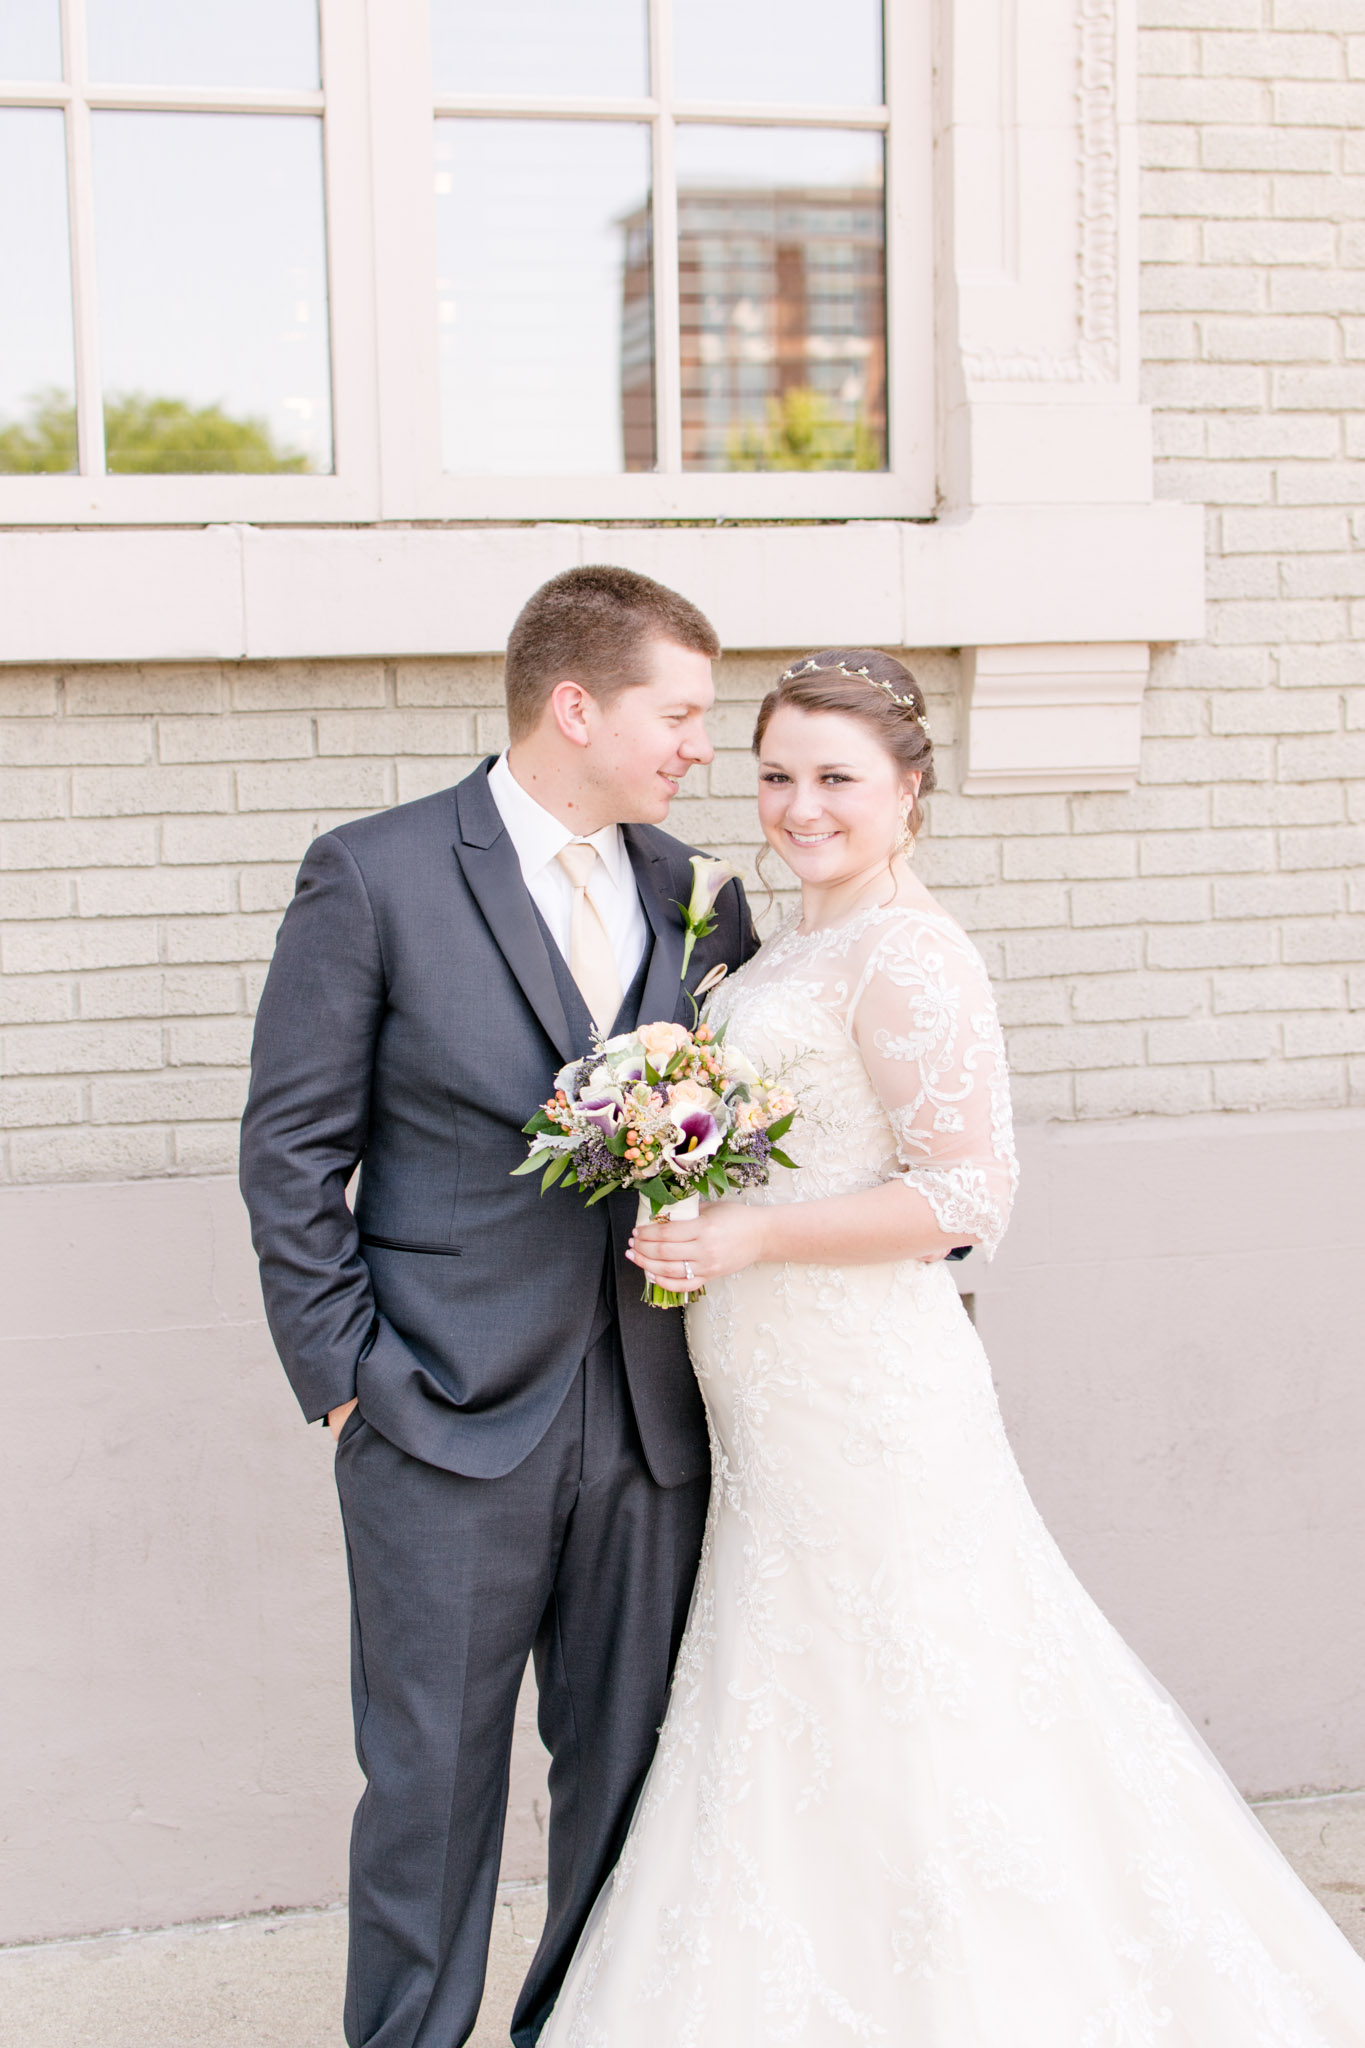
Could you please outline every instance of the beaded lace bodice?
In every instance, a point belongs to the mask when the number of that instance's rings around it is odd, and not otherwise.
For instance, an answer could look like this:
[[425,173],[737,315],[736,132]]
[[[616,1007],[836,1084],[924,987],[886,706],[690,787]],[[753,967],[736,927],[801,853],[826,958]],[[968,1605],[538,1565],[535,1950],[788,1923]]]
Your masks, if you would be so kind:
[[797,1174],[775,1174],[771,1187],[750,1199],[784,1201],[847,1192],[896,1176],[924,1197],[943,1230],[980,1243],[990,1258],[1004,1233],[1017,1180],[1006,1058],[996,1010],[981,959],[965,934],[947,917],[914,904],[870,908],[832,928],[803,934],[792,916],[770,942],[712,996],[707,1015],[766,1073],[780,1072],[798,1098],[798,1119],[788,1143],[800,1166]]

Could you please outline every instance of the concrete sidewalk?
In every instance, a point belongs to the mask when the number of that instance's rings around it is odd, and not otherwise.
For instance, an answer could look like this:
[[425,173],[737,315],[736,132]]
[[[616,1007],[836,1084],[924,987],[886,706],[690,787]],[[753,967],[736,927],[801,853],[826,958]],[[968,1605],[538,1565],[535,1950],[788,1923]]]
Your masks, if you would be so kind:
[[[345,1918],[340,1911],[297,1913],[0,1950],[0,2048],[341,2048],[339,2011],[345,1959]],[[1360,1952],[1365,1955],[1365,1792],[1331,1798],[1272,1803],[1258,1808],[1260,1819]],[[512,2005],[544,1916],[544,1887],[525,1883],[501,1887],[485,2000],[472,2048],[506,2048]]]

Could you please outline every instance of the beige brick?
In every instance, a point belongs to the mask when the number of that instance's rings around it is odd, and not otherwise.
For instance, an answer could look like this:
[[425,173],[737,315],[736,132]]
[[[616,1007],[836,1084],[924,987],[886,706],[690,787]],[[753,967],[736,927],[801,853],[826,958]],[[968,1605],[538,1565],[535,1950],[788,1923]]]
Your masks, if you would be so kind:
[[1277,653],[1278,680],[1281,686],[1287,688],[1342,688],[1365,683],[1365,645],[1301,645],[1280,649]]
[[1175,462],[1166,459],[1154,468],[1155,495],[1160,498],[1224,505],[1257,505],[1270,503],[1274,495],[1274,471],[1267,465],[1249,463]]
[[1345,808],[1341,786],[1329,783],[1272,786],[1230,785],[1213,790],[1213,823],[1218,827],[1319,825],[1341,822]]
[[1213,981],[1213,1008],[1217,1015],[1251,1012],[1289,1012],[1307,1010],[1339,1009],[1343,994],[1341,970],[1333,967],[1270,967],[1249,971],[1224,971]]
[[248,1014],[254,1017],[263,991],[267,970],[266,966],[247,965],[243,970],[242,978],[245,1009]]
[[1365,734],[1350,733],[1321,737],[1290,738],[1279,742],[1277,769],[1278,778],[1289,781],[1352,778],[1365,777]]
[[1141,842],[1140,863],[1142,876],[1211,875],[1222,873],[1261,873],[1274,866],[1275,843],[1270,831],[1220,831],[1150,834]]
[[1067,992],[1064,984],[1055,979],[1028,983],[1001,982],[995,992],[1000,1021],[1007,1030],[1022,1026],[1061,1025],[1067,1021]]
[[1263,91],[1257,81],[1191,78],[1159,78],[1140,82],[1139,110],[1142,120],[1153,122],[1254,124],[1264,117],[1265,103]]
[[1223,878],[1214,882],[1215,917],[1222,919],[1315,916],[1344,907],[1344,889],[1338,875],[1307,874]]
[[[1347,514],[1337,509],[1278,508],[1227,511],[1221,519],[1221,544],[1225,552],[1277,553],[1335,551],[1349,546],[1350,529]],[[1273,641],[1281,636],[1272,630],[1266,636]]]
[[[1198,43],[1194,34],[1188,31],[1145,28],[1139,30],[1139,67],[1142,77],[1165,75],[1179,77],[1198,74]],[[1190,128],[1182,131],[1197,141],[1198,129]]]
[[77,770],[72,777],[72,811],[76,816],[103,817],[218,812],[231,808],[231,788],[228,770],[219,767],[170,769],[160,766],[139,769]]
[[481,657],[469,660],[399,661],[396,665],[396,701],[399,706],[498,708],[504,704],[503,667],[501,657]]
[[1200,322],[1203,352],[1210,361],[1231,362],[1319,362],[1333,358],[1338,333],[1332,321],[1312,316],[1263,316],[1254,319],[1206,318]]
[[1005,840],[1003,847],[1003,873],[1005,880],[1030,881],[1127,877],[1136,873],[1136,847],[1131,835],[1104,835],[1092,833],[1075,836]]
[[70,869],[103,866],[152,866],[157,860],[157,827],[150,821],[137,819],[104,821],[69,820],[11,825],[0,828],[0,866],[9,869]]
[[1365,969],[1355,969],[1348,974],[1348,1002],[1350,1007],[1355,1010],[1365,1009]]
[[273,910],[283,913],[295,891],[296,867],[290,864],[279,866],[260,866],[244,869],[239,877],[238,890],[239,908],[245,912]]
[[242,863],[288,860],[297,866],[316,833],[311,815],[287,812],[277,815],[232,813],[225,816],[173,817],[162,826],[161,859],[172,865],[236,865]]
[[1270,126],[1236,127],[1217,125],[1200,129],[1201,162],[1209,169],[1295,173],[1330,173],[1335,167],[1334,138],[1327,132],[1311,129],[1278,129]]
[[182,1173],[205,1174],[234,1173],[237,1165],[239,1140],[239,1123],[235,1120],[216,1123],[178,1124],[171,1132],[175,1170]]
[[215,664],[190,667],[151,665],[144,667],[114,667],[86,666],[66,670],[63,680],[63,702],[67,716],[95,716],[211,713],[223,710],[225,694],[221,669]]
[[1076,1075],[1076,1112],[1083,1120],[1135,1115],[1189,1115],[1213,1106],[1212,1075],[1206,1067],[1185,1069],[1171,1067]]
[[174,765],[236,761],[268,761],[306,758],[314,753],[313,719],[296,715],[254,716],[238,714],[231,717],[162,718],[158,725],[158,746],[161,762]]
[[1164,1017],[1191,1017],[1203,1006],[1207,976],[1194,973],[1133,973],[1117,976],[1086,976],[1075,981],[1070,992],[1073,1014],[1078,1020],[1098,1022],[1139,1020]]
[[727,751],[718,753],[707,771],[711,795],[753,796],[757,789],[757,764],[751,754]]
[[1269,781],[1273,766],[1272,742],[1260,738],[1211,738],[1148,740],[1143,747],[1141,774],[1143,782],[1168,783],[1194,782],[1204,784],[1226,781]]
[[1273,118],[1277,124],[1289,126],[1322,126],[1359,129],[1365,122],[1365,83],[1308,83],[1285,81],[1272,86]]
[[55,668],[6,666],[0,668],[0,720],[12,717],[36,717],[49,718],[56,715],[59,703],[59,676]]
[[1010,1066],[1022,1073],[1111,1068],[1140,1065],[1143,1057],[1143,1033],[1136,1025],[1106,1025],[1070,1024],[1059,1029],[1023,1028],[1010,1032],[1008,1047]]
[[8,1030],[4,1040],[4,1065],[8,1073],[30,1075],[105,1073],[155,1069],[163,1065],[162,1030],[159,1023],[130,1024],[73,1022]]
[[1321,30],[1339,32],[1354,29],[1365,29],[1365,0],[1271,0],[1271,18],[1276,29],[1289,30]]
[[1210,797],[1206,788],[1179,785],[1171,787],[1143,786],[1118,794],[1105,792],[1075,796],[1072,800],[1072,824],[1076,833],[1197,829],[1209,823]]
[[467,712],[439,710],[398,710],[382,712],[321,713],[316,719],[317,749],[320,756],[453,756],[469,753],[473,746],[473,721]]
[[19,872],[0,875],[0,919],[52,919],[68,916],[72,908],[72,885],[64,875]]
[[1141,385],[1145,400],[1155,405],[1195,408],[1238,407],[1258,409],[1265,403],[1265,378],[1256,366],[1191,362],[1144,364]]
[[1273,178],[1272,183],[1272,211],[1276,217],[1344,220],[1365,218],[1365,178],[1334,176],[1309,176],[1295,175]]
[[1140,880],[1073,884],[1071,891],[1071,919],[1078,928],[1090,925],[1173,923],[1193,922],[1208,915],[1209,885],[1205,880],[1184,878],[1176,880]]
[[[1273,599],[1281,595],[1280,557],[1241,554],[1228,557],[1212,557],[1206,567],[1206,595],[1211,601],[1223,599]],[[1147,704],[1144,701],[1144,730],[1157,730],[1146,722]]]
[[390,801],[390,771],[385,763],[317,759],[305,762],[240,767],[236,772],[237,803],[241,811],[278,811],[290,809],[349,808],[361,812],[378,808]]
[[1284,600],[1273,603],[1243,602],[1222,604],[1213,611],[1210,622],[1211,630],[1220,640],[1231,643],[1275,640],[1320,643],[1346,638],[1351,630],[1347,605],[1319,600]]
[[1339,1054],[1359,1054],[1365,1051],[1365,1012],[1352,1014],[1292,1016],[1286,1019],[1283,1026],[1285,1057],[1291,1059],[1324,1057]]
[[1207,76],[1254,77],[1271,81],[1294,80],[1332,80],[1340,78],[1343,70],[1340,43],[1334,35],[1301,33],[1284,34],[1206,33],[1200,37],[1203,73]]
[[207,963],[234,963],[252,960],[270,960],[280,920],[275,914],[194,918],[184,923],[171,922],[164,929],[165,959],[172,965]]
[[1273,961],[1275,944],[1274,934],[1267,926],[1252,924],[1206,924],[1150,930],[1145,934],[1146,960],[1151,968],[1191,969],[1265,965]]
[[668,828],[673,835],[692,845],[708,849],[752,843],[755,837],[752,803],[745,799],[695,797],[685,794],[672,804]]
[[1148,217],[1141,220],[1139,234],[1139,253],[1143,264],[1189,265],[1200,261],[1200,231],[1198,223],[1192,220],[1170,220]]
[[1212,263],[1274,266],[1281,264],[1307,265],[1332,263],[1336,255],[1335,229],[1328,222],[1261,220],[1209,221],[1202,226],[1202,255]]
[[505,712],[501,710],[489,710],[475,713],[476,752],[481,756],[502,751],[509,743],[509,730]]
[[1169,412],[1154,413],[1152,420],[1154,458],[1159,461],[1163,458],[1200,458],[1205,453],[1207,422],[1202,414]]
[[1336,418],[1297,414],[1287,416],[1267,413],[1216,415],[1207,421],[1208,449],[1210,456],[1232,458],[1292,458],[1329,460],[1339,452],[1340,432]]
[[1199,130],[1192,126],[1149,124],[1140,128],[1139,139],[1142,167],[1147,168],[1192,169],[1200,164]]
[[227,910],[230,905],[227,877],[216,871],[159,868],[151,870],[101,870],[79,876],[76,886],[81,917],[153,917],[181,914],[210,914]]
[[1030,1075],[1020,1074],[1011,1076],[1011,1093],[1015,1125],[1019,1127],[1053,1121],[1071,1120],[1074,1115],[1073,1077],[1069,1075]]
[[386,702],[386,681],[382,662],[316,661],[277,661],[234,665],[227,671],[235,711],[240,712],[379,707]]
[[1147,215],[1190,215],[1198,219],[1231,218],[1259,219],[1268,209],[1269,189],[1267,177],[1257,172],[1198,170],[1148,170],[1142,176],[1142,204]]
[[1286,1064],[1274,1063],[1250,1066],[1231,1064],[1219,1066],[1214,1075],[1217,1107],[1226,1110],[1264,1110],[1332,1106],[1344,1101],[1344,1070],[1341,1061],[1321,1061]]
[[1004,931],[1060,925],[1066,922],[1066,895],[1064,889],[1051,885],[1001,882],[977,888],[945,888],[939,893],[943,907],[970,931]]
[[1280,409],[1301,408],[1316,411],[1340,411],[1365,409],[1365,364],[1323,367],[1274,369],[1271,373],[1271,404]]
[[1081,931],[1065,930],[1009,935],[1004,940],[1005,971],[1011,979],[1023,979],[1122,972],[1139,968],[1142,958],[1142,936],[1137,930],[1090,929]]
[[1142,265],[1141,296],[1143,305],[1151,309],[1197,312],[1255,312],[1265,303],[1262,281],[1256,273],[1237,266],[1218,267],[1197,261],[1181,262],[1162,262],[1152,259]]
[[1312,964],[1316,963],[1365,961],[1365,917],[1334,917],[1286,923],[1281,930],[1281,946],[1284,960],[1289,963]]
[[53,1022],[67,1020],[73,1013],[73,983],[47,975],[28,977],[7,974],[0,978],[0,1025]]
[[430,760],[426,759],[400,760],[396,763],[397,802],[404,803],[417,800],[454,786],[464,779],[478,764],[473,756],[457,759]]
[[1170,26],[1198,29],[1223,28],[1260,28],[1262,19],[1261,0],[1141,0],[1138,18],[1145,27]]
[[1214,699],[1209,710],[1214,734],[1283,735],[1335,731],[1340,725],[1339,701],[1333,692],[1284,692],[1275,690],[1250,693],[1230,693]]
[[1049,833],[1064,833],[1068,826],[1068,798],[1060,795],[965,797],[940,787],[926,799],[931,832],[948,837],[989,836],[1015,837]]
[[1344,868],[1365,866],[1365,826],[1348,825],[1300,830],[1283,830],[1279,836],[1280,867],[1288,871]]
[[153,923],[129,919],[86,921],[71,918],[62,922],[12,927],[0,934],[0,960],[6,973],[55,973],[98,968],[151,964],[158,958],[157,931]]
[[142,1177],[164,1173],[170,1157],[166,1132],[156,1129],[97,1130],[85,1125],[73,1129],[14,1133],[10,1145],[12,1177],[21,1183],[29,1181],[115,1179]]
[[248,1076],[244,1071],[232,1070],[206,1074],[160,1072],[136,1078],[92,1081],[90,1088],[91,1118],[93,1123],[134,1124],[216,1120],[240,1115],[244,1106]]
[[151,727],[145,720],[18,720],[0,724],[0,762],[20,766],[141,763],[150,757]]
[[158,969],[148,969],[140,972],[93,974],[84,976],[75,986],[75,999],[81,1020],[116,1019],[131,1017],[161,1018],[165,1011],[164,974]]
[[48,771],[0,768],[0,816],[10,820],[62,818],[66,810],[66,779],[64,775]]
[[73,1125],[81,1122],[84,1112],[80,1083],[68,1081],[16,1082],[0,1079],[0,1128],[11,1129]]
[[1354,505],[1365,500],[1365,480],[1357,463],[1286,462],[1277,469],[1277,494],[1280,502],[1289,505]]
[[1339,316],[1343,313],[1365,311],[1365,276],[1335,268],[1322,270],[1304,269],[1284,269],[1276,271],[1268,281],[1271,307],[1276,311],[1323,312]]
[[1154,1064],[1196,1065],[1272,1057],[1279,1049],[1280,1027],[1277,1021],[1256,1016],[1154,1023],[1147,1029],[1147,1058]]
[[167,1064],[172,1067],[197,1066],[244,1066],[249,1061],[253,1023],[246,1017],[219,1017],[169,1025],[167,1032]]
[[1170,737],[1192,737],[1205,731],[1204,703],[1201,696],[1167,689],[1147,692],[1143,706],[1143,731],[1147,736]]
[[1271,683],[1275,678],[1274,658],[1269,647],[1242,646],[1224,647],[1205,642],[1178,647],[1170,659],[1160,658],[1154,664],[1154,687],[1163,686],[1156,678],[1164,678],[1168,672],[1180,687],[1198,687],[1208,689],[1244,689]]

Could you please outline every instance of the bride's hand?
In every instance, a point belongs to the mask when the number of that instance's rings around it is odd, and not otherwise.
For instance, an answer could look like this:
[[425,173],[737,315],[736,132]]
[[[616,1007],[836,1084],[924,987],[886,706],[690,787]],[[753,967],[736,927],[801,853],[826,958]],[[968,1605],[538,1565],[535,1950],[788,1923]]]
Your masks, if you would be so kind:
[[649,1279],[675,1292],[682,1292],[764,1261],[765,1211],[732,1201],[703,1202],[696,1221],[672,1221],[635,1228],[626,1255],[644,1271]]

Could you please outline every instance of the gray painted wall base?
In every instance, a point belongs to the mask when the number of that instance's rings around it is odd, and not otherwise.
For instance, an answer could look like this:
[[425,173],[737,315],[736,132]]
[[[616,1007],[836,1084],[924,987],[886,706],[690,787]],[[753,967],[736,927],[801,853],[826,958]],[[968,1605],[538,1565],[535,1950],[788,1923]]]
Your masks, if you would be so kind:
[[[302,1426],[265,1332],[244,1216],[231,1181],[214,1179],[0,1190],[5,1312],[0,1379],[10,1469],[0,1503],[7,1680],[0,1768],[0,1942],[331,1902],[343,1895],[348,1819],[359,1783],[350,1748],[345,1580],[326,1437]],[[1365,1116],[1328,1113],[1032,1129],[1023,1133],[1024,1180],[1014,1228],[993,1267],[974,1256],[959,1271],[992,1358],[1007,1420],[1034,1495],[1068,1557],[1113,1620],[1197,1722],[1236,1780],[1251,1794],[1365,1785],[1365,1615],[1357,1599],[1365,1524],[1357,1461],[1365,1415],[1358,1294],[1365,1226]],[[543,1867],[543,1784],[529,1717],[519,1739],[505,1874],[531,1877]]]

